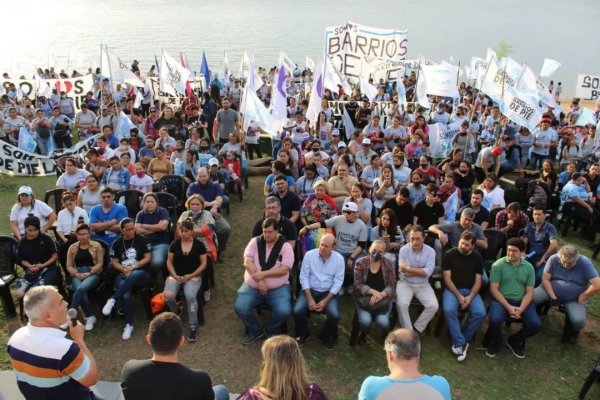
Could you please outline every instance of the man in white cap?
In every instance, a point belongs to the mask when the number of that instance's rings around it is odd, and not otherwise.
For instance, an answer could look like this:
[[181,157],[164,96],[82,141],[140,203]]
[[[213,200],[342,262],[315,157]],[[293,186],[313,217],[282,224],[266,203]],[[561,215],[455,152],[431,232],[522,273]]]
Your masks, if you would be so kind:
[[372,156],[377,154],[371,148],[371,141],[368,137],[362,140],[362,149],[356,153],[356,164],[361,168],[359,169],[364,169],[370,162]]
[[344,258],[346,266],[344,281],[340,294],[344,294],[346,288],[351,294],[353,281],[353,270],[354,264],[357,258],[366,247],[368,236],[367,228],[363,221],[358,216],[358,205],[353,202],[347,202],[342,209],[343,215],[333,217],[321,222],[310,224],[304,227],[299,232],[300,237],[308,230],[320,228],[334,228],[336,232],[336,237],[334,250],[341,254]]
[[214,157],[209,159],[208,164],[209,179],[211,182],[219,185],[223,191],[223,203],[222,207],[226,208],[230,201],[228,194],[227,188],[229,183],[230,177],[228,171],[220,168],[220,164],[218,159]]
[[331,156],[332,164],[336,164],[341,157],[346,154],[347,154],[351,161],[352,161],[352,155],[347,152],[347,146],[345,142],[341,141],[334,146],[333,148],[333,143],[331,148],[330,149],[333,153]]

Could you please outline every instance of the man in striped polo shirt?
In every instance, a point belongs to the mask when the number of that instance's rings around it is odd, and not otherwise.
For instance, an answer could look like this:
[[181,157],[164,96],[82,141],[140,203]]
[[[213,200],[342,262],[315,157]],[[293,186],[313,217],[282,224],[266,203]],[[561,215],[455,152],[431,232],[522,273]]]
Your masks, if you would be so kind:
[[69,329],[72,340],[65,338],[66,333],[58,328],[68,322],[67,313],[67,304],[54,286],[39,286],[29,290],[24,299],[24,308],[29,320],[28,325],[17,330],[9,340],[7,348],[11,363],[16,373],[18,386],[26,399],[54,399],[87,400],[95,398],[89,388],[98,382],[98,373],[95,360],[84,341],[84,326],[80,323],[74,326],[69,322]]

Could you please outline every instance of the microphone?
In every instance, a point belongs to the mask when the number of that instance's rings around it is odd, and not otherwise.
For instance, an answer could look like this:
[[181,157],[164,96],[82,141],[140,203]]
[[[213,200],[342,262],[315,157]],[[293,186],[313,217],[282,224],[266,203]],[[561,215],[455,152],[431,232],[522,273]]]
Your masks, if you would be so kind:
[[72,308],[68,310],[67,315],[71,322],[72,326],[76,326],[78,321],[77,320],[77,310],[73,308]]

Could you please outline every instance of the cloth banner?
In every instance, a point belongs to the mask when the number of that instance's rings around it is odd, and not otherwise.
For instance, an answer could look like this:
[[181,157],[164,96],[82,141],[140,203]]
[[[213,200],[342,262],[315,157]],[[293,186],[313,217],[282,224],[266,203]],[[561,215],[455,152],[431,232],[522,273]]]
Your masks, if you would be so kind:
[[[93,79],[91,74],[90,74],[76,78],[52,79],[42,79],[51,89],[57,89],[57,92],[60,92],[61,88],[66,92],[67,97],[72,98],[76,112],[80,111],[80,107],[85,99],[86,92],[93,89]],[[46,89],[38,89],[38,83],[42,83],[40,80],[37,84],[35,79],[22,80],[20,79],[10,79],[0,78],[0,84],[5,91],[12,82],[17,89],[21,91],[23,95],[31,99],[36,98],[36,92],[40,93],[46,91]]]
[[579,98],[583,100],[598,100],[600,97],[600,76],[596,76],[584,74],[578,74],[577,77],[575,89],[575,97]]
[[541,67],[540,77],[549,77],[562,65],[559,61],[547,58],[545,58],[543,64],[542,69]]
[[[356,81],[360,78],[368,79],[369,77],[366,71],[361,71],[362,61],[365,57],[374,57],[379,59],[400,61],[406,59],[407,49],[407,31],[370,27],[348,21],[345,25],[327,27],[325,33],[325,54],[333,59],[335,68],[344,77]],[[388,77],[393,80],[393,73]]]
[[598,121],[597,121],[596,117],[592,111],[584,107],[579,115],[575,125],[578,126],[592,125],[596,125]]
[[451,145],[451,141],[454,135],[460,131],[461,121],[457,121],[445,126],[439,123],[433,124],[429,124],[429,131],[430,151],[433,158],[437,158],[439,159],[447,157],[452,149]]
[[458,67],[447,63],[430,66],[421,65],[421,69],[427,90],[427,94],[439,96],[457,98],[459,95],[457,84],[458,71]]
[[[0,173],[11,176],[43,176],[56,174],[56,163],[54,157],[44,156],[23,150],[6,142],[0,142]],[[102,134],[97,134],[60,153],[60,156],[67,155],[82,157]]]
[[519,125],[526,127],[533,132],[540,121],[543,111],[539,106],[536,98],[529,96],[522,92],[515,94],[510,91],[506,91],[504,95],[503,101],[499,103],[500,110],[509,120]]

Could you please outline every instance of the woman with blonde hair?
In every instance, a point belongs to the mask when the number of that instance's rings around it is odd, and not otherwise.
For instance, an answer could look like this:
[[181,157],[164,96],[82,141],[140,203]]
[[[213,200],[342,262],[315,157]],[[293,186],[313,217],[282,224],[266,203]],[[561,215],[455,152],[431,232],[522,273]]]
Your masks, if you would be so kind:
[[258,384],[241,395],[237,400],[326,400],[327,398],[321,389],[317,384],[309,383],[306,365],[299,346],[296,340],[286,335],[277,335],[266,340],[261,347],[262,361]]

